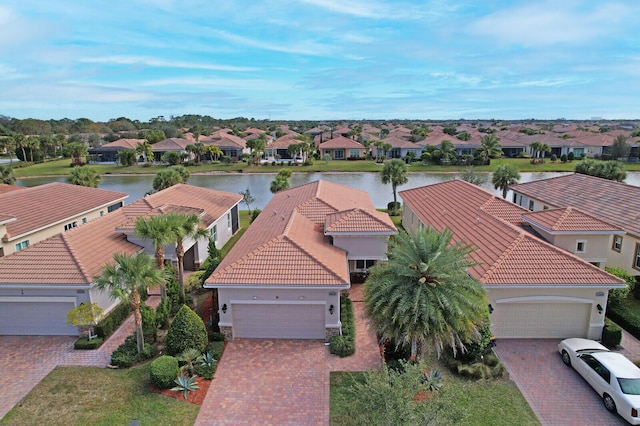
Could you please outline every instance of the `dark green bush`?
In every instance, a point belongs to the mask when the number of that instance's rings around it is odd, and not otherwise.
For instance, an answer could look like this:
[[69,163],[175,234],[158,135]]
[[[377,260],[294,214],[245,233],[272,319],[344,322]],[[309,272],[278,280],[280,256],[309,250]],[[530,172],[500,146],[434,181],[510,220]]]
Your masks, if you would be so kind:
[[607,315],[610,319],[635,337],[640,339],[640,313],[634,304],[629,303],[629,301],[624,301],[619,304],[609,305],[607,308]]
[[261,210],[259,209],[254,209],[251,214],[251,218],[250,223],[254,223],[253,222],[258,216],[261,212]]
[[176,379],[179,371],[178,360],[172,356],[164,355],[150,362],[150,380],[153,385],[161,389],[167,389],[172,388],[175,384],[174,380]]
[[214,374],[216,370],[217,363],[215,363],[210,366],[205,365],[197,364],[194,366],[194,370],[196,375],[205,379],[209,380],[213,379]]
[[157,331],[156,314],[154,310],[149,306],[145,304],[141,304],[140,309],[142,320],[143,334],[146,342],[155,342],[157,337]]
[[219,341],[224,342],[225,340],[225,336],[223,333],[219,332],[210,332],[209,335],[209,340],[212,341]]
[[165,267],[165,274],[166,282],[167,298],[169,298],[171,303],[171,312],[174,313],[178,310],[183,303],[182,298],[182,290],[177,278],[177,269],[170,264],[166,264]]
[[621,343],[622,335],[622,329],[617,325],[610,320],[605,318],[605,323],[602,334],[602,344],[611,349],[616,348]]
[[126,338],[125,342],[114,351],[111,356],[111,364],[120,368],[128,368],[141,361],[153,357],[155,353],[155,347],[152,345],[145,345],[145,352],[139,355],[137,351],[136,338],[135,334]]
[[183,305],[178,312],[170,326],[165,339],[165,350],[170,355],[176,355],[182,353],[185,349],[194,348],[201,352],[205,351],[208,341],[207,331],[203,321],[196,313],[187,306]]
[[349,356],[354,354],[356,349],[355,344],[355,321],[353,305],[351,300],[347,295],[343,294],[340,296],[341,310],[342,335],[332,337],[329,342],[330,353],[343,357]]
[[85,336],[76,340],[74,344],[74,348],[80,350],[91,350],[96,349],[101,346],[104,340],[102,338],[98,337],[89,340]]
[[171,300],[167,297],[165,297],[158,306],[156,310],[156,323],[158,327],[165,327],[168,321],[171,311]]
[[390,212],[399,210],[401,207],[401,206],[400,202],[395,202],[395,203],[392,201],[393,202],[389,202],[387,206],[387,211]]
[[222,356],[224,349],[224,342],[220,341],[213,341],[208,344],[205,352],[207,352],[211,354],[216,360],[220,360]]
[[128,317],[131,312],[130,304],[122,303],[115,308],[96,325],[95,330],[96,334],[100,337],[105,338],[112,334],[114,330],[118,328],[121,323]]

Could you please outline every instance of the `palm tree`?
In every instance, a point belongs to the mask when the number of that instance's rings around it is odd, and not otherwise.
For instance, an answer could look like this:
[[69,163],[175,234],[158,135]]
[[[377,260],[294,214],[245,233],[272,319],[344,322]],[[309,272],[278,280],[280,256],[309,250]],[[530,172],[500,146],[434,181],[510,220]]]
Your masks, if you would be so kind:
[[137,154],[141,154],[145,156],[146,162],[150,162],[152,161],[154,157],[152,145],[149,141],[145,139],[137,144],[135,150]]
[[12,166],[13,158],[13,153],[16,149],[16,145],[15,140],[11,136],[7,136],[7,137],[0,138],[0,147],[1,147],[6,151],[9,156],[10,161],[9,166]]
[[182,294],[182,300],[186,301],[186,295],[184,285],[184,266],[183,262],[184,256],[184,252],[183,241],[188,238],[197,239],[201,237],[208,237],[208,233],[206,229],[199,228],[200,218],[195,214],[173,213],[169,213],[167,219],[168,223],[173,224],[169,228],[168,232],[173,243],[176,243],[176,255],[178,266],[178,279],[181,286]]
[[0,183],[11,185],[15,184],[16,180],[14,175],[13,168],[9,165],[6,166],[0,165]]
[[456,148],[452,142],[448,140],[443,140],[441,143],[439,148],[433,152],[433,156],[440,158],[441,163],[443,158],[447,162],[448,161],[455,159],[457,155]]
[[452,242],[452,232],[446,229],[441,232],[428,228],[409,233],[403,230],[390,244],[387,262],[382,262],[373,267],[364,286],[365,307],[367,314],[383,339],[392,339],[399,346],[411,345],[411,360],[422,356],[426,351],[435,349],[439,357],[444,346],[450,346],[455,354],[457,350],[465,350],[465,343],[477,340],[479,336],[478,328],[487,316],[487,303],[483,286],[467,274],[467,269],[475,265],[468,257],[473,250],[470,246]]
[[164,269],[164,247],[173,243],[172,231],[177,225],[168,214],[162,214],[136,218],[135,223],[135,235],[144,240],[152,242],[154,247],[156,264],[158,269]]
[[92,169],[87,166],[78,166],[71,169],[66,179],[67,183],[75,185],[83,186],[88,187],[97,188],[101,180],[101,176],[93,169]]
[[404,184],[408,182],[407,167],[404,161],[397,159],[393,159],[385,164],[381,173],[381,180],[383,184],[391,183],[393,192],[394,210],[397,208],[397,186]]
[[491,133],[486,135],[481,138],[481,145],[480,152],[481,156],[484,160],[485,164],[487,163],[488,159],[500,156],[502,153],[502,147],[499,142],[499,138],[495,134]]
[[138,353],[144,353],[144,339],[142,327],[142,318],[140,310],[141,299],[140,294],[148,288],[164,282],[163,273],[154,266],[152,257],[143,253],[136,253],[130,256],[122,253],[115,253],[114,258],[115,264],[105,265],[102,272],[95,282],[96,288],[109,291],[112,297],[126,303],[130,304],[134,312],[137,346]]
[[508,164],[503,164],[498,166],[497,166],[493,173],[492,181],[495,189],[502,189],[503,198],[506,198],[507,193],[509,186],[517,183],[520,178],[519,170],[515,166]]
[[223,156],[223,153],[219,147],[214,145],[209,145],[208,147],[208,151],[212,159],[213,160],[217,161],[222,154]]
[[22,161],[27,161],[25,149],[25,136],[22,134],[14,134],[13,138],[16,148],[20,148],[22,151]]

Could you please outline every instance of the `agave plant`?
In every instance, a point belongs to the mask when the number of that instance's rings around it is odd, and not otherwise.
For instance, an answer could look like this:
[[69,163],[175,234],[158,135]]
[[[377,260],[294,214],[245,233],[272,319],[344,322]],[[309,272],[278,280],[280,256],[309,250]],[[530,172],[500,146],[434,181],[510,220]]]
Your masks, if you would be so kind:
[[195,382],[196,376],[186,376],[183,371],[174,382],[178,385],[170,389],[176,391],[182,391],[185,400],[189,399],[188,398],[188,391],[198,390],[199,388],[197,382]]
[[442,385],[443,378],[440,374],[438,370],[432,369],[428,372],[425,372],[422,381],[422,383],[426,385],[427,389],[432,392],[439,391],[443,384]]
[[201,355],[201,366],[204,366],[211,367],[217,362],[215,358],[208,352]]

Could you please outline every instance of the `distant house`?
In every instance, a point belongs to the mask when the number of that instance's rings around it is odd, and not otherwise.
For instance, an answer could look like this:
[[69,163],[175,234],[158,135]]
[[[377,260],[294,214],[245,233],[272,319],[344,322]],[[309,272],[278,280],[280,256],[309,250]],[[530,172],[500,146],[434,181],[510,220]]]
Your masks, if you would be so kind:
[[[403,201],[402,224],[407,229],[431,227],[439,231],[449,228],[453,233],[454,241],[471,245],[476,250],[469,256],[476,264],[466,272],[483,284],[487,292],[493,334],[499,338],[549,338],[582,337],[599,340],[603,329],[609,289],[625,287],[622,280],[609,274],[572,253],[555,246],[535,235],[528,225],[536,218],[524,218],[528,211],[481,188],[461,180],[453,180],[398,192]],[[603,225],[608,233],[612,227]]]
[[340,333],[340,292],[349,289],[352,279],[358,278],[377,262],[386,259],[388,237],[398,232],[387,214],[377,212],[367,192],[324,181],[316,181],[276,193],[244,234],[205,283],[204,288],[217,289],[220,309],[220,330],[229,338],[267,338],[328,339]]
[[0,191],[0,257],[9,255],[15,252],[20,251],[49,237],[75,228],[122,207],[129,194],[107,190],[80,186],[63,183],[51,183],[12,191]]
[[201,137],[200,142],[207,146],[212,145],[216,146],[221,150],[223,155],[229,157],[233,160],[236,161],[240,159],[242,154],[249,151],[246,145],[246,140],[238,136],[228,133],[228,130],[224,129],[216,132],[207,137]]
[[187,139],[179,138],[170,138],[156,143],[152,145],[152,149],[154,156],[154,162],[163,162],[162,158],[166,152],[175,152],[181,155],[188,155],[188,152],[186,150],[186,146],[195,143],[192,141]]
[[[200,217],[200,226],[207,230],[218,246],[222,247],[238,228],[238,205],[243,196],[210,189],[186,185],[177,185],[153,194],[71,230],[57,234],[10,255],[0,258],[0,335],[78,335],[78,330],[66,323],[66,315],[69,310],[83,302],[94,302],[109,313],[119,302],[111,298],[108,292],[96,289],[94,285],[95,279],[107,264],[112,264],[114,253],[132,254],[143,251],[153,255],[154,250],[150,242],[141,240],[133,234],[135,218],[175,211],[192,212]],[[196,270],[207,256],[208,238],[183,240],[185,252],[185,270]],[[169,245],[165,248],[165,258],[172,261],[176,260],[174,245]],[[78,194],[78,201],[83,198],[81,190]]]
[[341,160],[349,158],[364,158],[366,155],[366,148],[360,143],[348,138],[340,136],[337,136],[320,144],[318,148],[320,152],[320,158],[324,158],[325,154],[329,154],[333,160]]
[[[104,163],[117,163],[119,160],[118,153],[125,150],[136,150],[138,144],[144,142],[144,139],[127,139],[123,138],[113,142],[105,144],[99,147],[89,148],[88,152],[91,162]],[[138,162],[145,161],[145,154],[139,154]]]
[[640,187],[581,174],[571,174],[510,186],[513,191],[513,202],[531,211],[537,211],[549,209],[576,209],[624,231],[624,236],[617,232],[609,235],[606,241],[601,241],[603,237],[585,235],[583,239],[585,250],[606,250],[601,256],[606,258],[606,266],[623,268],[633,275],[640,276],[640,222],[638,218],[640,214]]
[[[416,158],[420,158],[422,152],[423,146],[418,144],[396,136],[390,136],[382,140],[386,144],[391,145],[391,149],[386,151],[386,156],[389,158],[405,158],[409,152],[414,154]],[[373,154],[377,159],[378,155],[378,148],[374,145],[369,146],[373,150]],[[383,155],[381,151],[379,155]]]

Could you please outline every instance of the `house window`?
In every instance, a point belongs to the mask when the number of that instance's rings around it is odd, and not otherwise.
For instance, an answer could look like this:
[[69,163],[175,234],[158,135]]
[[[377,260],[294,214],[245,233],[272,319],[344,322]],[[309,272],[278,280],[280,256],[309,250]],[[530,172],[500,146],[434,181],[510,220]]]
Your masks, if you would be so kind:
[[214,242],[217,241],[217,225],[214,225],[212,229],[211,227],[211,237]]
[[344,154],[345,154],[344,150],[335,150],[334,153],[334,159],[344,159]]
[[360,156],[360,150],[358,149],[351,149],[349,154],[350,158],[359,158]]
[[636,245],[634,259],[634,268],[640,270],[640,245],[638,242]]
[[616,251],[616,252],[620,253],[621,251],[623,239],[624,238],[620,235],[614,235],[613,240],[612,250]]
[[104,216],[104,211],[100,211],[100,216]]
[[108,207],[108,211],[109,213],[114,211],[117,210],[123,206],[123,203],[121,202],[114,204]]
[[356,260],[356,269],[361,270],[368,269],[374,266],[376,262],[375,260]]
[[231,223],[231,213],[227,213],[227,225],[228,229],[231,229],[232,224]]
[[67,231],[76,227],[77,227],[77,221],[75,221],[64,225],[64,231]]
[[516,204],[517,204],[517,197],[518,197],[516,193],[513,193],[513,203]]
[[543,210],[548,210],[549,208],[549,206],[545,205],[543,206]]
[[82,224],[86,224],[87,222],[87,218],[85,217],[86,218],[82,218]]
[[29,247],[29,240],[26,240],[19,243],[15,244],[15,248],[17,252],[18,251],[28,248],[26,247]]
[[533,200],[529,200],[529,207],[528,207],[530,211],[533,211],[534,209],[534,202]]
[[586,249],[586,241],[582,240],[578,240],[576,246],[576,253],[585,253]]

